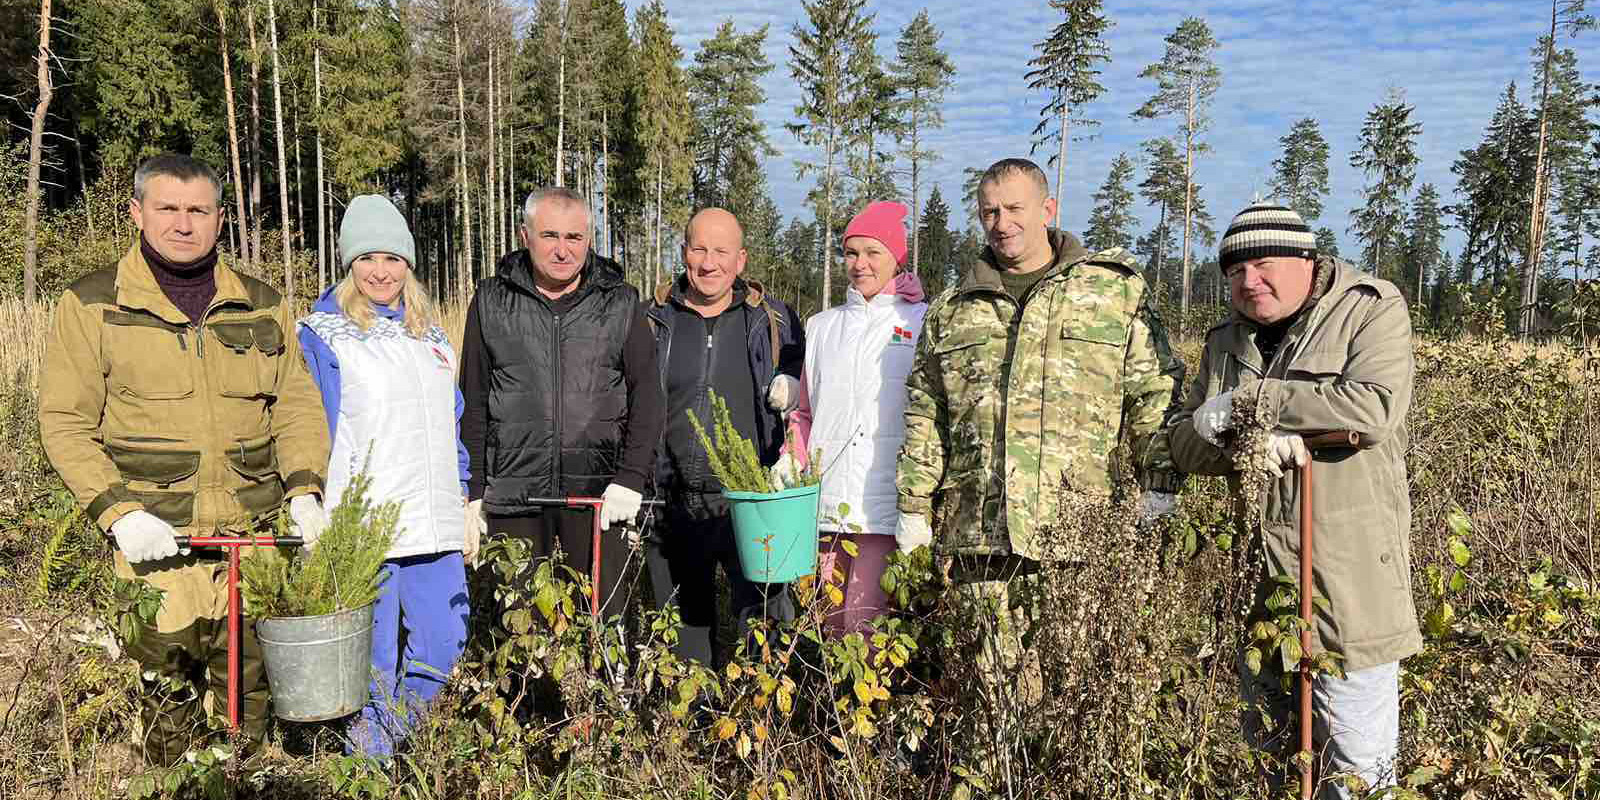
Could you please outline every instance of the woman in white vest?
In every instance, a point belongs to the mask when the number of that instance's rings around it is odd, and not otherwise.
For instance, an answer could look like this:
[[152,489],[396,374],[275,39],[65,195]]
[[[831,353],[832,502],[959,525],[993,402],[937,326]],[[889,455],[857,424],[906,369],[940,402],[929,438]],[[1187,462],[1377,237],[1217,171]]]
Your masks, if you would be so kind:
[[[803,452],[788,454],[775,471],[792,474],[808,455],[820,451],[821,577],[844,580],[844,605],[826,619],[832,635],[866,631],[869,621],[887,611],[887,599],[879,585],[890,551],[895,549],[897,529],[896,461],[904,436],[905,380],[912,367],[916,342],[927,306],[916,273],[900,271],[907,259],[906,206],[896,202],[872,202],[849,222],[843,237],[844,260],[850,283],[845,303],[812,316],[806,323],[807,346],[799,406],[791,417],[791,426]],[[854,557],[841,544],[853,541]]]
[[371,479],[370,500],[401,503],[397,536],[384,564],[385,579],[375,611],[371,697],[352,730],[352,750],[385,759],[415,726],[426,703],[437,694],[464,647],[469,613],[464,561],[474,558],[477,542],[468,542],[465,521],[466,454],[457,433],[463,402],[456,385],[457,357],[437,319],[426,291],[414,275],[415,243],[404,218],[389,200],[376,194],[353,198],[340,225],[339,257],[349,274],[320,298],[298,329],[306,361],[322,393],[333,445],[327,476],[327,507],[335,507],[353,477],[365,469]]

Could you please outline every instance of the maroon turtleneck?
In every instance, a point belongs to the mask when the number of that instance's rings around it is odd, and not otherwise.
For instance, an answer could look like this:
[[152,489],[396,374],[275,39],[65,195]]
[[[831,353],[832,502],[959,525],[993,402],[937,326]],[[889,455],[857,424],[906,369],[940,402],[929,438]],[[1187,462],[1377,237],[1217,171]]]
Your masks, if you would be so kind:
[[140,245],[142,255],[149,265],[157,283],[171,302],[194,323],[199,323],[216,293],[215,269],[219,254],[215,246],[205,255],[194,261],[184,264],[174,263],[161,256],[141,234]]

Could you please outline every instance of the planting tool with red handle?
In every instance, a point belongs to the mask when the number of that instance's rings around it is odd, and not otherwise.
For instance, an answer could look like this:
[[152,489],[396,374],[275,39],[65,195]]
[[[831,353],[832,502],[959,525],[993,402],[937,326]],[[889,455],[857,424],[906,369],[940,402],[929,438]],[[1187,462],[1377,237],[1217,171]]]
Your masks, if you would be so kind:
[[228,550],[228,717],[231,731],[236,732],[240,729],[240,642],[242,635],[242,612],[239,585],[240,547],[266,547],[303,546],[303,539],[299,537],[251,536],[179,536],[175,538],[178,547],[220,547]]
[[[1300,616],[1305,622],[1300,633],[1302,657],[1299,670],[1299,721],[1302,800],[1310,800],[1313,792],[1312,723],[1313,692],[1312,687],[1311,631],[1313,608],[1313,555],[1312,457],[1298,468],[1300,516]],[[1302,436],[1308,453],[1337,449],[1362,449],[1371,445],[1365,436],[1353,431],[1331,431]]]
[[[535,506],[570,508],[588,507],[591,511],[592,523],[591,562],[590,569],[591,591],[591,616],[600,617],[601,599],[601,574],[600,569],[602,550],[601,510],[604,503],[603,498],[578,496],[561,498],[532,498],[528,502]],[[661,500],[645,500],[640,502],[642,507],[654,507],[663,505]]]

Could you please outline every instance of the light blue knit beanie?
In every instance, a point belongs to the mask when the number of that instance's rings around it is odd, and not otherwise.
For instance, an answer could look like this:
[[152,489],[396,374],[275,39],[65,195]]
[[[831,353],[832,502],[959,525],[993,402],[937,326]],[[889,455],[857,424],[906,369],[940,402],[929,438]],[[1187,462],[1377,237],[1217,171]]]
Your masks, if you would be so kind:
[[342,266],[347,270],[356,258],[374,252],[390,253],[404,258],[408,265],[415,267],[415,243],[404,217],[387,197],[373,194],[357,196],[349,203],[341,223],[339,242],[339,255]]

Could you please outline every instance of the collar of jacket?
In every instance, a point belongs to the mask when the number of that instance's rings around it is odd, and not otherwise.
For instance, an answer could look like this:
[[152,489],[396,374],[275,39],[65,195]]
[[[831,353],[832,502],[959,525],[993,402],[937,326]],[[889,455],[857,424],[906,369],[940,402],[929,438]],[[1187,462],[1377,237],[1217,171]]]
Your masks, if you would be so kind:
[[[653,299],[653,306],[657,308],[665,307],[675,299],[680,299],[687,286],[687,275],[680,275],[675,279],[663,282],[657,286]],[[743,302],[751,308],[760,308],[764,305],[765,293],[763,285],[758,281],[745,279],[741,277],[734,280],[733,287],[736,299],[739,293],[743,291]]]
[[879,293],[869,300],[862,295],[858,290],[851,286],[847,289],[845,306],[857,306],[865,308],[880,308],[894,305],[899,299],[895,292],[891,281]]
[[[1045,274],[1039,280],[1046,280],[1057,275],[1091,255],[1072,233],[1050,228],[1047,232],[1052,250],[1052,261],[1044,268]],[[991,249],[986,246],[977,260],[963,277],[955,294],[959,296],[970,291],[985,290],[1006,293],[1000,274],[1000,269],[996,262]]]
[[[608,291],[623,284],[622,268],[614,261],[598,254],[590,247],[581,271],[580,285],[575,291],[578,298],[592,291]],[[529,251],[524,248],[509,253],[500,259],[496,269],[496,275],[518,289],[548,302],[549,298],[539,291],[533,279],[533,267]]]
[[[136,240],[117,265],[116,286],[116,297],[118,305],[125,308],[143,310],[176,325],[199,324],[202,320],[189,320],[172,302],[158,284],[151,268],[143,257],[139,244]],[[212,308],[225,304],[239,304],[250,308],[254,307],[240,277],[226,265],[226,258],[219,255],[214,271],[216,293],[211,303]]]

